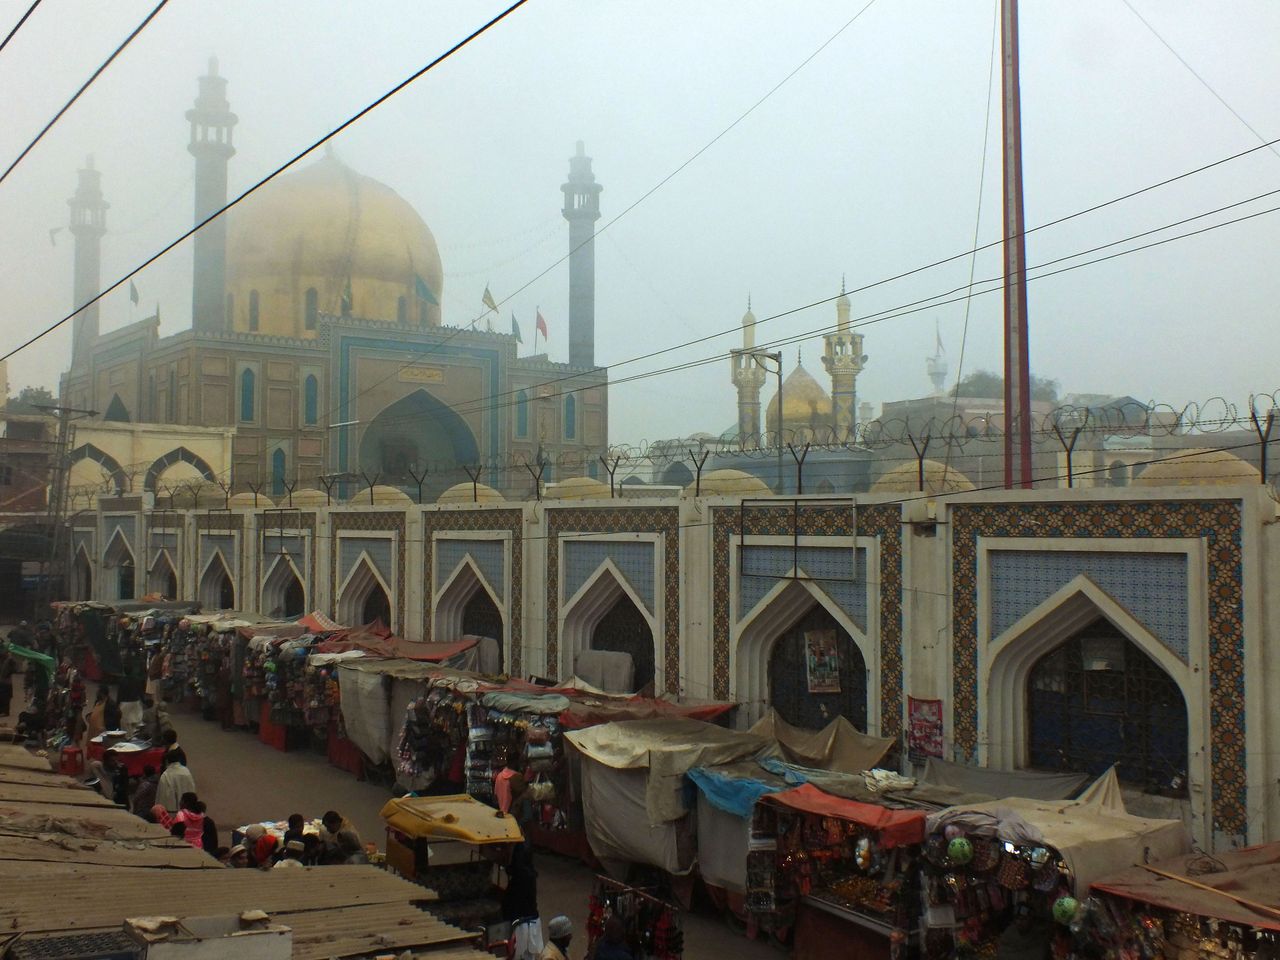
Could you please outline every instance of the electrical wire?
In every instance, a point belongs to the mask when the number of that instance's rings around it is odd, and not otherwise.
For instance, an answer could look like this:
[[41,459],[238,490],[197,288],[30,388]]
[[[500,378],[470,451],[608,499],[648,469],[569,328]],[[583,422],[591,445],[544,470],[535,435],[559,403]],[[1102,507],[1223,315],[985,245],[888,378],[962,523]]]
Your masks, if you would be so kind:
[[132,32],[125,38],[46,124],[36,136],[10,164],[0,176],[0,184],[4,181],[62,117],[127,46],[136,38],[167,4],[168,0],[161,0]]
[[[121,286],[215,219],[219,217],[321,146],[357,122],[373,110],[478,38],[530,1],[516,0],[512,4],[432,60],[301,151],[158,251],[149,257],[60,320],[41,330],[20,345],[0,356],[0,360],[6,360],[35,343],[70,320],[81,311]],[[160,8],[168,1],[162,0]]]
[[0,52],[2,52],[8,44],[40,4],[42,0],[33,0],[30,6],[21,17],[0,43]]

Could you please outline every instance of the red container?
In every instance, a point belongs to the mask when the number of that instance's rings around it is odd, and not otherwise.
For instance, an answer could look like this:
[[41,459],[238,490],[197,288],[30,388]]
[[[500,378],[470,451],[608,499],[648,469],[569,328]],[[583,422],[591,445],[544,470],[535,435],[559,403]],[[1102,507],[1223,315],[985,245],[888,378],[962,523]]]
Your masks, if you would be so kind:
[[84,773],[85,765],[82,750],[76,746],[64,746],[60,752],[59,761],[59,773],[69,776],[78,776]]
[[330,720],[327,749],[327,756],[330,764],[354,775],[360,780],[364,780],[364,760],[363,755],[357,746],[351,741],[339,735],[336,717]]
[[258,737],[260,741],[283,752],[288,750],[287,740],[288,728],[274,724],[270,718],[270,705],[265,702],[261,706],[260,711]]

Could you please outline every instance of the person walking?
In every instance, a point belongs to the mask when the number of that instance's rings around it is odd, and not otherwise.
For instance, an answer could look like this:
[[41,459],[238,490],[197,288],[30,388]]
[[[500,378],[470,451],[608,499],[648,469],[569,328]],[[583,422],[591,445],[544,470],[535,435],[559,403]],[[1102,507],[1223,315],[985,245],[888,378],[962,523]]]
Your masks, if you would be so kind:
[[176,814],[180,807],[181,799],[185,793],[196,794],[196,786],[194,777],[186,765],[186,756],[182,748],[169,751],[165,756],[163,771],[159,779],[156,796],[156,803],[171,814]]
[[550,920],[547,926],[547,932],[548,942],[539,955],[538,960],[568,960],[569,945],[572,939],[573,927],[571,920],[566,915],[558,915]]

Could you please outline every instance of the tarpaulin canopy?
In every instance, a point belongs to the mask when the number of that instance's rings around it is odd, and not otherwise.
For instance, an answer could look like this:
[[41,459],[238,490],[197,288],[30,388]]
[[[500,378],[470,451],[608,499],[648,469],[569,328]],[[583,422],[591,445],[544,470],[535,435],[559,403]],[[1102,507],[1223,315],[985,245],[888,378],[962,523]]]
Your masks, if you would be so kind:
[[502,689],[481,694],[480,701],[484,707],[506,713],[525,713],[552,716],[562,713],[569,705],[568,699],[560,694],[533,694],[509,692]]
[[750,731],[775,744],[772,754],[788,762],[821,769],[852,773],[870,769],[878,765],[895,741],[891,739],[872,737],[860,732],[844,717],[838,716],[820,731],[805,730],[788,724],[771,707],[763,718],[752,727]]
[[826,793],[846,799],[873,803],[889,797],[915,805],[911,794],[916,790],[915,781],[886,770],[877,769],[848,773],[824,770],[787,763],[779,759],[762,755],[756,759],[760,767],[782,778],[791,786],[811,784]]
[[682,717],[711,722],[736,706],[729,703],[681,704],[666,700],[633,696],[635,697],[601,699],[597,697],[571,702],[567,710],[560,715],[560,724],[566,729],[574,730],[616,721],[657,719],[665,717]]
[[926,821],[924,812],[913,810],[897,810],[832,796],[809,784],[765,796],[761,802],[781,805],[804,812],[846,820],[876,831],[883,846],[890,847],[921,843],[925,837]]
[[388,800],[379,815],[388,826],[413,839],[438,840],[454,840],[472,844],[518,843],[523,841],[523,835],[515,818],[507,815],[496,815],[493,808],[466,794],[434,797],[402,797]]
[[994,802],[949,808],[929,817],[929,831],[936,832],[953,823],[978,836],[994,836],[1012,844],[1054,847],[1063,858],[1075,879],[1075,894],[1082,897],[1096,880],[1148,858],[1153,860],[1168,859],[1190,851],[1190,838],[1181,820],[1153,820],[1128,815],[1118,797],[1105,791],[1092,801],[1043,801],[1021,798],[1006,798]]
[[346,629],[343,625],[339,624],[319,611],[314,611],[297,620],[297,623],[313,633],[328,633],[340,630]]
[[970,802],[1007,797],[1018,797],[1043,800],[1060,800],[1076,796],[1089,780],[1088,774],[1043,772],[1027,770],[1004,770],[966,765],[929,757],[921,780],[926,783],[955,790],[964,798],[954,802]]
[[[1225,895],[1217,895],[1181,881],[1160,876],[1140,867],[1132,867],[1093,883],[1094,893],[1099,891],[1184,913],[1223,920],[1244,926],[1280,930],[1280,915],[1255,910]],[[1200,854],[1180,857],[1152,865],[1164,873],[1192,878],[1198,883],[1280,911],[1280,842],[1216,854],[1211,860]],[[1203,872],[1206,867],[1226,867],[1215,872]]]
[[732,731],[700,721],[684,718],[661,719],[613,722],[566,734],[566,738],[590,760],[613,769],[648,769],[645,796],[649,823],[656,824],[680,818],[686,813],[682,795],[684,776],[693,767],[721,764],[756,754],[767,742],[753,733]]
[[741,765],[731,765],[727,767],[699,767],[689,770],[688,776],[708,802],[717,809],[744,819],[751,816],[755,803],[764,795],[790,789],[782,779],[752,764],[754,771],[748,775],[741,775]]

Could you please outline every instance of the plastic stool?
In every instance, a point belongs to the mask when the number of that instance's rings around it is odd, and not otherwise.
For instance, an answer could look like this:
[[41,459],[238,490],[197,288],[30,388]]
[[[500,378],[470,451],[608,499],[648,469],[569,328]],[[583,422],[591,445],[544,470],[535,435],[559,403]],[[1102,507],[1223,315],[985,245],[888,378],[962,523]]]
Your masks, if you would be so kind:
[[60,752],[59,773],[70,776],[78,776],[84,773],[84,762],[82,750],[77,746],[64,746]]

